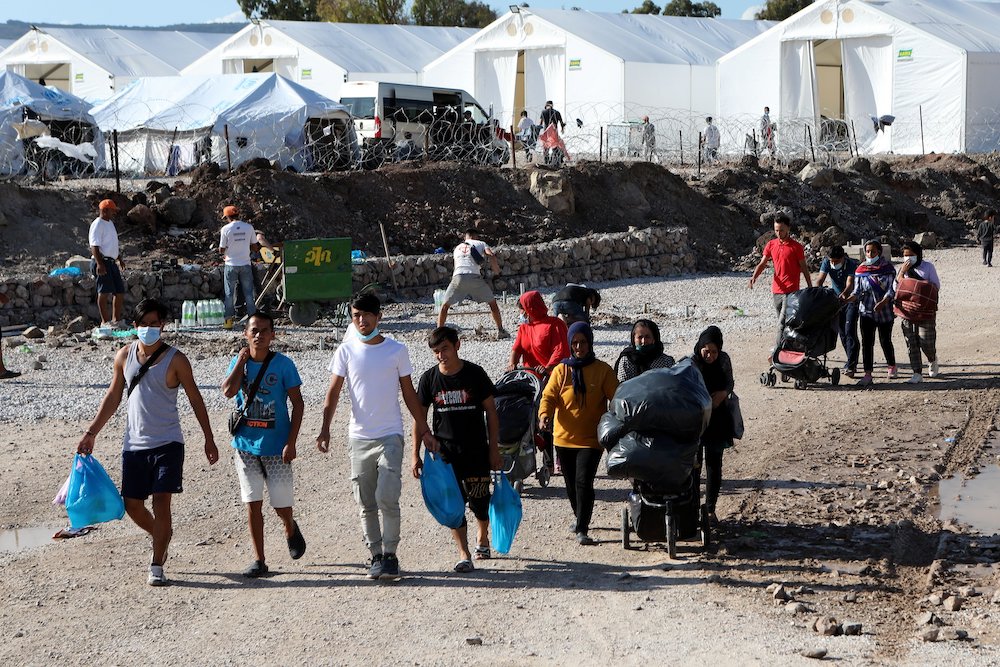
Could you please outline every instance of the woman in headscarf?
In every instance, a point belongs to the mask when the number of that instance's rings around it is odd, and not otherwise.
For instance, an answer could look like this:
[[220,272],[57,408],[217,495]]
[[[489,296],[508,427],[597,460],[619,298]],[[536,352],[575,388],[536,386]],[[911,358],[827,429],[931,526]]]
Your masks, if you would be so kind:
[[565,481],[566,491],[575,519],[572,528],[580,545],[588,545],[596,543],[588,534],[594,503],[594,481],[603,452],[597,436],[598,423],[618,385],[613,369],[606,363],[596,358],[593,347],[593,333],[590,325],[584,322],[576,322],[569,329],[568,334],[571,356],[565,359],[554,369],[544,390],[539,407],[539,427],[543,430],[552,429],[555,447]]
[[[940,280],[933,263],[923,259],[922,248],[918,242],[907,241],[902,246],[903,262],[897,273],[896,313],[901,316],[901,328],[907,348],[912,374],[909,383],[914,384],[922,382],[923,375],[922,350],[929,363],[929,377],[936,377],[940,374],[936,345],[936,315]],[[919,282],[904,282],[905,279],[912,279]]]
[[865,244],[866,260],[860,264],[855,273],[855,287],[847,301],[859,303],[859,324],[861,336],[864,377],[858,382],[859,386],[873,385],[874,351],[875,336],[877,331],[888,369],[887,377],[891,380],[897,377],[897,370],[892,335],[894,316],[892,305],[895,292],[895,272],[891,263],[883,257],[883,248],[879,241],[872,240]]
[[659,328],[653,321],[646,319],[638,319],[633,326],[630,338],[631,344],[620,353],[615,365],[615,371],[617,378],[621,382],[631,379],[650,369],[672,367],[675,362],[674,358],[664,353],[664,347],[661,341]]
[[693,362],[700,371],[712,400],[712,413],[708,426],[702,436],[699,458],[705,461],[707,487],[706,492],[706,508],[713,523],[717,521],[715,511],[722,480],[722,461],[724,449],[733,446],[733,421],[727,402],[734,387],[734,379],[731,361],[727,353],[723,351],[723,334],[717,326],[709,326],[700,335],[694,349]]

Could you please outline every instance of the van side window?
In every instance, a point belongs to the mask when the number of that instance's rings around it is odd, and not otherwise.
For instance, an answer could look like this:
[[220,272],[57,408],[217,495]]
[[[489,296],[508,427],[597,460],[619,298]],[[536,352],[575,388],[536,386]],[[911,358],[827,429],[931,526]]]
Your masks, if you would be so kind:
[[399,98],[394,99],[388,98],[383,98],[383,107],[386,117],[398,122],[421,122],[428,123],[433,121],[433,105],[430,101]]
[[348,97],[346,98],[341,98],[340,103],[348,109],[352,116],[361,119],[373,119],[375,116],[375,97]]

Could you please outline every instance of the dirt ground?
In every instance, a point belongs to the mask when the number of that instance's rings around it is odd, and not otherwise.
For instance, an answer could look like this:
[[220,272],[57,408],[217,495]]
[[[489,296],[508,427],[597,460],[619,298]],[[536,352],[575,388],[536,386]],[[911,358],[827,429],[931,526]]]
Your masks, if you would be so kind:
[[[861,391],[850,382],[795,391],[789,383],[763,389],[758,382],[772,338],[771,330],[726,334],[747,426],[747,438],[726,454],[717,549],[704,555],[691,543],[671,562],[661,544],[627,552],[620,547],[620,508],[628,484],[600,476],[592,533],[600,545],[580,548],[565,527],[571,517],[558,476],[547,490],[531,484],[524,493],[525,516],[511,555],[485,562],[471,575],[453,574],[454,548],[423,507],[416,482],[404,474],[402,566],[407,578],[395,585],[367,582],[361,574],[364,557],[343,445],[346,423],[343,410],[336,417],[332,454],[322,456],[312,447],[320,406],[308,404],[296,475],[297,517],[310,545],[302,561],[289,560],[273,515],[266,518],[268,556],[276,576],[248,583],[238,574],[250,559],[244,519],[229,455],[210,469],[193,437],[188,446],[185,492],[175,503],[175,535],[166,569],[174,585],[154,590],[144,583],[149,540],[127,521],[104,525],[94,535],[0,555],[0,664],[399,664],[637,664],[760,665],[809,663],[799,652],[820,647],[841,664],[1000,665],[1000,606],[990,601],[1000,582],[994,566],[1000,552],[999,536],[984,536],[936,517],[937,478],[992,464],[998,452],[983,448],[1000,410],[995,333],[1000,297],[1000,270],[981,267],[976,250],[947,250],[934,258],[944,283],[937,341],[944,377],[913,386],[897,381]],[[60,525],[60,513],[47,502],[66,475],[68,455],[86,424],[47,420],[6,426],[0,432],[0,528]],[[929,643],[916,639],[918,614],[932,610],[944,627],[967,631],[967,640]],[[819,615],[863,623],[861,637],[822,637],[807,627]],[[778,582],[809,611],[793,615],[765,589]],[[948,611],[927,601],[933,592],[959,593],[966,598],[960,611]],[[98,447],[115,478],[117,433],[104,433]],[[225,414],[211,415],[222,449]],[[906,377],[905,348],[896,336],[902,377]],[[184,429],[199,432],[190,417]]]

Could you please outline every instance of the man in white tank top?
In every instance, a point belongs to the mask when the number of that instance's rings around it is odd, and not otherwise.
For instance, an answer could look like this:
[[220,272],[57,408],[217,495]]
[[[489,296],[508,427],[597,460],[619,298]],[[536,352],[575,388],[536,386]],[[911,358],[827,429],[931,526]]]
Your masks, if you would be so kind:
[[[119,349],[114,361],[112,381],[101,403],[97,414],[78,444],[77,453],[84,455],[92,455],[96,436],[114,414],[125,395],[127,412],[122,459],[122,493],[127,513],[137,525],[152,536],[153,548],[147,583],[153,586],[167,585],[163,567],[172,533],[171,501],[173,494],[182,492],[184,444],[177,408],[177,389],[183,387],[205,437],[204,451],[209,464],[214,464],[219,457],[205,405],[194,378],[190,362],[182,353],[164,343],[161,337],[162,328],[169,320],[169,311],[165,305],[153,299],[145,299],[136,306],[134,320],[139,341]],[[144,502],[152,494],[152,513]],[[142,370],[151,358],[152,363]]]

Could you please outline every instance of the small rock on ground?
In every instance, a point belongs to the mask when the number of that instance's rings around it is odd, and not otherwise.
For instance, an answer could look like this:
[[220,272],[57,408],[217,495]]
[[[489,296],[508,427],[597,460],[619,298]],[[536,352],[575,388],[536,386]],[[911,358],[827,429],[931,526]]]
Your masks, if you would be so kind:
[[808,658],[817,659],[821,659],[825,658],[828,652],[826,649],[820,648],[815,648],[813,649],[805,649],[801,651],[801,655]]

